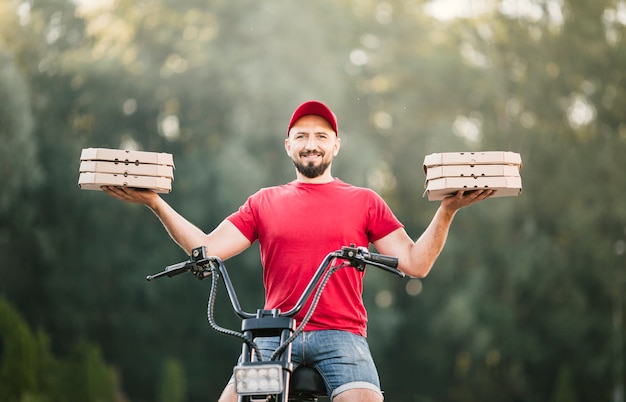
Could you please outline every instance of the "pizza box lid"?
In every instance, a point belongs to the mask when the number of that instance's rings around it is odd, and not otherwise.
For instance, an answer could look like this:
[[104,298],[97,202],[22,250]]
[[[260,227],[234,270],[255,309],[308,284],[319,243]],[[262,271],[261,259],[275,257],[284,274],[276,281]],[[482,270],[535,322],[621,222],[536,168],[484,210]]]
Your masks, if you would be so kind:
[[167,193],[171,192],[172,179],[161,177],[124,175],[115,174],[88,172],[84,172],[79,175],[78,185],[82,190],[101,190],[101,186],[124,186],[136,188],[142,188],[154,190],[158,193]]
[[157,164],[161,165],[174,166],[172,154],[143,151],[137,151],[101,148],[86,148],[81,151],[80,160],[111,161],[113,162],[133,164]]
[[444,165],[442,166],[435,166],[427,168],[426,173],[426,180],[430,180],[442,177],[479,177],[510,176],[516,177],[520,175],[519,166],[515,165]]
[[141,164],[118,162],[86,160],[81,161],[79,171],[82,172],[104,173],[139,176],[148,176],[163,177],[173,179],[174,166],[155,164],[151,164],[139,163]]
[[484,152],[458,152],[436,153],[426,155],[423,163],[425,173],[428,168],[435,166],[448,165],[469,165],[496,164],[517,165],[521,170],[522,162],[520,154],[508,151],[488,151]]
[[429,201],[440,200],[461,190],[467,191],[485,189],[492,189],[497,190],[493,197],[518,196],[522,190],[522,184],[521,177],[445,177],[427,181],[425,195],[427,194]]

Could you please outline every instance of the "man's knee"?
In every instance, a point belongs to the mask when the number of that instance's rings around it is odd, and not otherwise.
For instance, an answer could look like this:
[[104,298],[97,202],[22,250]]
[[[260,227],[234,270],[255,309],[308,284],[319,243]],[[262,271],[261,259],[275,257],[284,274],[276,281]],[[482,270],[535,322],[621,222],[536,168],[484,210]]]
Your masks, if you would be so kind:
[[226,386],[220,397],[218,402],[237,402],[238,398],[238,397],[235,392],[234,388],[234,384],[231,383]]
[[373,390],[364,388],[354,388],[342,392],[333,398],[333,402],[352,402],[356,401],[361,402],[382,402],[383,398],[381,394]]

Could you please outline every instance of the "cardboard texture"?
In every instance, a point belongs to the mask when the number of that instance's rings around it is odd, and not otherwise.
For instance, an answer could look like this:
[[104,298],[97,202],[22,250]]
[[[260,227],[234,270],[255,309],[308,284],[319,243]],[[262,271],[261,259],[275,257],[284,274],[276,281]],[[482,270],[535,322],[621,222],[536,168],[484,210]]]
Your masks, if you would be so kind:
[[424,195],[428,195],[430,201],[440,200],[461,190],[470,191],[482,189],[493,189],[497,191],[492,197],[516,196],[520,194],[522,189],[522,183],[520,173],[522,166],[521,156],[517,153],[505,151],[489,151],[485,152],[462,152],[436,153],[428,155],[424,158],[423,168],[426,178]]
[[517,196],[521,193],[522,187],[521,177],[445,177],[427,181],[426,186],[426,191],[429,201],[440,200],[461,190],[467,191],[485,189],[492,189],[497,190],[493,197]]
[[102,148],[87,148],[82,150],[81,155],[79,173],[79,188],[86,190],[101,190],[101,186],[123,186],[150,189],[160,193],[171,193],[174,168],[173,158],[172,154],[141,151],[136,151]]
[[430,154],[425,157],[424,164],[424,171],[433,166],[450,165],[482,165],[486,164],[513,165],[517,165],[521,169],[522,165],[521,156],[516,153],[505,151],[490,151],[486,152],[461,152],[439,153]]
[[173,179],[173,166],[154,164],[141,164],[117,162],[95,161],[88,160],[84,161],[81,161],[79,170],[81,172],[91,172],[141,176],[148,176],[163,177]]
[[125,186],[129,187],[150,189],[160,193],[167,193],[171,192],[171,179],[162,177],[142,176],[122,175],[105,173],[87,172],[80,173],[78,185],[82,190],[101,190],[100,186]]
[[107,161],[140,164],[156,164],[161,165],[174,166],[172,155],[167,153],[161,153],[142,151],[134,151],[113,149],[101,148],[87,148],[82,150],[80,160],[83,161],[87,160],[94,161]]
[[520,175],[519,167],[515,165],[447,165],[445,166],[436,166],[428,168],[426,172],[426,180],[430,180],[443,177],[479,177],[510,176],[516,177]]

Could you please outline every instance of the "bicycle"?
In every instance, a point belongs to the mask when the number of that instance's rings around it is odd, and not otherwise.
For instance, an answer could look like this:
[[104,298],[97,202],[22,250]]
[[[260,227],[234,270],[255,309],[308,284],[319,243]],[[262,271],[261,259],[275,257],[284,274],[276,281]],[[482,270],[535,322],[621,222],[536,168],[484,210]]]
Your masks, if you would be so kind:
[[[145,278],[149,281],[165,276],[170,277],[189,272],[200,280],[211,277],[212,281],[207,308],[208,321],[213,330],[223,334],[236,337],[242,340],[242,359],[234,368],[235,387],[239,402],[270,401],[274,402],[301,401],[316,401],[320,398],[328,398],[324,381],[315,368],[300,365],[294,370],[291,355],[291,344],[302,331],[312,315],[321,296],[324,288],[333,273],[340,269],[349,267],[362,271],[369,265],[405,277],[404,273],[397,269],[398,258],[370,252],[367,248],[350,245],[329,253],[320,264],[295,306],[285,313],[275,309],[265,310],[260,308],[255,314],[242,310],[225,265],[219,257],[207,256],[205,246],[193,249],[189,260],[168,266],[161,272]],[[221,276],[234,311],[242,320],[241,332],[220,327],[214,320],[214,309],[218,285]],[[263,359],[255,342],[256,337],[279,336],[279,345],[268,361]],[[313,293],[312,302],[302,321],[297,327],[294,317],[305,305]]]

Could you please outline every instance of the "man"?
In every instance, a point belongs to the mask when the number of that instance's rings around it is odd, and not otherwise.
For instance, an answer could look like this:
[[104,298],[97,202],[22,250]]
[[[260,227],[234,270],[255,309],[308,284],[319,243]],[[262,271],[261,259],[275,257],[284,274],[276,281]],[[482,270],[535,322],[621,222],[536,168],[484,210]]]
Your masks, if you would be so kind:
[[[188,253],[194,248],[204,244],[208,254],[225,260],[243,251],[255,241],[259,240],[266,294],[266,309],[279,308],[284,312],[294,305],[315,270],[326,254],[351,243],[366,247],[372,243],[378,252],[398,257],[400,270],[413,277],[425,277],[444,246],[453,217],[459,209],[485,199],[493,194],[493,190],[480,190],[466,194],[462,191],[443,199],[426,231],[414,242],[381,197],[371,190],[352,186],[331,176],[332,159],[339,153],[341,143],[335,115],[324,103],[309,100],[295,110],[289,123],[284,146],[296,169],[296,179],[288,184],[263,189],[251,196],[239,210],[228,217],[210,233],[206,234],[181,216],[154,192],[115,187],[103,187],[104,191],[116,198],[146,205],[157,215],[172,238]],[[305,362],[314,366],[322,373],[333,402],[379,402],[383,400],[377,372],[365,338],[367,319],[361,296],[363,272],[345,268],[335,273],[329,282],[314,314],[303,333],[293,344],[294,363]],[[231,380],[220,398],[221,402],[238,400]],[[260,349],[272,347],[261,343]],[[295,318],[302,319],[304,312]]]

